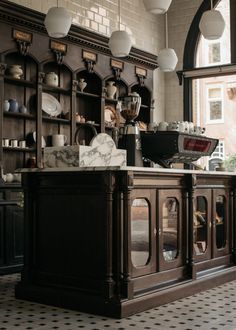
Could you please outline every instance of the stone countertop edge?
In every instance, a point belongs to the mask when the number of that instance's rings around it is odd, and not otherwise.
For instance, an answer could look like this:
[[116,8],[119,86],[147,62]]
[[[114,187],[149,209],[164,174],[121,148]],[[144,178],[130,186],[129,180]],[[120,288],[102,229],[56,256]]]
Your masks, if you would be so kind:
[[236,176],[236,172],[217,171],[195,170],[180,169],[166,168],[149,168],[145,167],[123,166],[97,166],[95,167],[73,167],[41,168],[43,169],[37,168],[20,168],[15,171],[16,172],[20,173],[41,172],[46,172],[44,173],[51,172],[70,172],[93,171],[105,171],[103,170],[112,171],[139,171],[149,173],[170,173],[175,174],[173,173],[180,174],[202,174],[219,175]]

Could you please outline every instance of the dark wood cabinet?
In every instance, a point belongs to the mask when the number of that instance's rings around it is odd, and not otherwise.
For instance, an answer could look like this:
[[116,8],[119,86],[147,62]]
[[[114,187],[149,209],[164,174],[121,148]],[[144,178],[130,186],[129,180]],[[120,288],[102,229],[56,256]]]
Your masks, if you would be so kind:
[[90,170],[54,171],[44,170],[24,173],[24,187],[26,195],[26,255],[22,278],[16,289],[16,297],[95,313],[117,317],[124,317],[195,293],[236,278],[235,253],[233,235],[230,234],[230,228],[235,228],[235,216],[232,212],[235,197],[232,193],[235,189],[233,176],[194,171],[136,168],[127,167],[120,170],[111,169],[105,170]]

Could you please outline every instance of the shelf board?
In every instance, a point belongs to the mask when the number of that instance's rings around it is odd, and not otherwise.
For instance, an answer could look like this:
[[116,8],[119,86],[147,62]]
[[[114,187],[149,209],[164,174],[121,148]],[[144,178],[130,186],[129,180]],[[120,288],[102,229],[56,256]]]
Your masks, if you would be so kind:
[[28,147],[24,148],[16,147],[3,147],[3,150],[6,151],[26,152],[35,152],[36,150],[36,148]]
[[70,125],[71,121],[68,119],[53,117],[42,116],[43,121],[48,122],[55,123],[59,123],[67,125]]
[[20,118],[31,119],[35,119],[35,116],[31,114],[26,113],[24,114],[25,113],[16,112],[4,111],[4,116],[9,117]]
[[77,91],[77,95],[87,97],[98,98],[102,97],[100,95],[89,93]]
[[4,82],[6,83],[13,84],[21,86],[29,87],[34,88],[36,87],[36,83],[28,80],[22,79],[17,79],[9,76],[5,76],[4,78]]
[[48,86],[50,85],[43,84],[42,87],[43,85],[43,91],[46,92],[58,93],[62,94],[69,95],[71,94],[71,90],[70,89],[66,89],[61,87]]
[[96,127],[100,127],[100,124],[94,123],[93,124],[91,123],[86,122],[84,123],[77,122],[76,125],[80,126],[78,125],[84,125],[89,124]]
[[105,99],[106,104],[107,103],[111,103],[116,104],[118,101],[118,99],[106,98]]

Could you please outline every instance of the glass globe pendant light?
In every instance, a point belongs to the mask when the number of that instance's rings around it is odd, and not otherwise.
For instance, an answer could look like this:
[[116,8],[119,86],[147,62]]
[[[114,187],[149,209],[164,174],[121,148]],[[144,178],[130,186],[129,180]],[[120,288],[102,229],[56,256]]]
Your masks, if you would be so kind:
[[164,14],[168,9],[172,1],[173,0],[143,0],[144,4],[145,7],[148,12],[155,14]]
[[159,69],[164,72],[169,72],[174,71],[178,61],[178,58],[173,48],[168,48],[168,31],[167,16],[167,12],[165,15],[165,34],[166,48],[160,50],[158,57],[158,61]]
[[57,1],[57,7],[51,7],[48,12],[45,18],[44,22],[47,32],[50,37],[57,38],[61,38],[65,37],[68,33],[72,22],[72,18],[64,7],[58,7],[58,0]]
[[199,24],[199,28],[201,32],[205,39],[211,40],[215,40],[220,38],[222,35],[224,31],[225,27],[225,22],[223,17],[221,13],[217,10],[213,9],[213,0],[211,0],[211,10],[208,10],[204,12],[202,16]]
[[112,33],[108,43],[110,49],[113,56],[116,57],[123,57],[128,56],[132,45],[131,39],[127,32],[123,30],[122,31],[120,30],[121,24],[120,5],[120,0],[118,0],[119,18],[119,30],[115,31]]

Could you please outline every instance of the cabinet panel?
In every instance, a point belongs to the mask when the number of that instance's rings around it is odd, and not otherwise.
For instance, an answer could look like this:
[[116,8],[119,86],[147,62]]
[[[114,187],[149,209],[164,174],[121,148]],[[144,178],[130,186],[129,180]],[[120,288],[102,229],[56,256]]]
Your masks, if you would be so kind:
[[6,218],[6,263],[9,265],[22,263],[23,261],[23,208],[20,207],[16,205],[10,205],[6,206],[6,214],[5,212]]
[[0,209],[0,268],[4,263],[4,245],[5,241],[4,232],[4,207],[1,206]]

